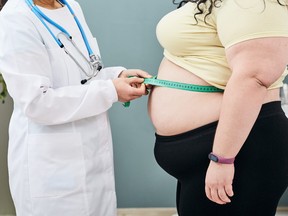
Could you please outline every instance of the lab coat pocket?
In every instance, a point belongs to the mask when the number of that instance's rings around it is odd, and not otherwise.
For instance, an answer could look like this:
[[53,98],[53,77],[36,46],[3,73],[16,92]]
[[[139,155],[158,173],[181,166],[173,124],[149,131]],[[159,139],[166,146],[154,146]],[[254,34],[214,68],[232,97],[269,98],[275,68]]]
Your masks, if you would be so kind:
[[57,134],[35,134],[29,135],[28,142],[28,165],[29,173],[30,191],[32,197],[43,197],[60,196],[78,191],[83,186],[84,180],[84,163],[82,146],[82,142],[80,134],[68,133],[61,133]]

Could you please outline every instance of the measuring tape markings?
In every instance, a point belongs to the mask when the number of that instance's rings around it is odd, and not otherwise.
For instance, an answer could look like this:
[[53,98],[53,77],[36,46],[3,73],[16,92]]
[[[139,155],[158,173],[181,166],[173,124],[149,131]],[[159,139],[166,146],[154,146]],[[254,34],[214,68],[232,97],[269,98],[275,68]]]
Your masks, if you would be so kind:
[[166,80],[156,79],[156,77],[152,77],[154,78],[145,78],[144,80],[144,84],[152,84],[150,85],[165,87],[172,88],[189,91],[202,92],[223,92],[223,90],[213,86],[207,86],[199,85],[184,83],[170,81]]
[[[182,90],[198,92],[222,92],[225,91],[214,86],[207,86],[199,85],[184,83],[176,82],[165,80],[157,79],[157,77],[155,76],[151,78],[144,78],[144,84],[148,84],[156,86],[171,88]],[[130,102],[131,101],[123,103],[124,108],[125,107],[129,107],[130,106]]]

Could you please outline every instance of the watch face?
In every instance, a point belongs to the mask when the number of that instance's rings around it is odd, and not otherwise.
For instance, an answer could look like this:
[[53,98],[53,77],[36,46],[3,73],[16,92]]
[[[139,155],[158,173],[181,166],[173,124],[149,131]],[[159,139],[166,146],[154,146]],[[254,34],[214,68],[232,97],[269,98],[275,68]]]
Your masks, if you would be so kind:
[[218,162],[218,157],[212,154],[209,154],[209,159],[215,162]]

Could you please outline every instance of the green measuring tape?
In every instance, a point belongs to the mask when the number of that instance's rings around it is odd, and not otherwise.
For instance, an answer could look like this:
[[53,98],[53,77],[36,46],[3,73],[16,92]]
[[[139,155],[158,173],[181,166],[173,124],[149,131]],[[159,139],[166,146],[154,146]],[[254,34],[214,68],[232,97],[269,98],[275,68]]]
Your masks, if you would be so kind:
[[[156,86],[171,88],[175,88],[176,89],[189,91],[200,92],[210,92],[208,93],[217,92],[223,92],[224,90],[218,88],[213,86],[207,86],[190,84],[184,83],[176,82],[165,80],[157,79],[157,77],[155,76],[151,78],[144,78],[144,84],[148,84]],[[130,106],[130,102],[131,101],[123,103],[124,108],[125,107],[129,107]]]

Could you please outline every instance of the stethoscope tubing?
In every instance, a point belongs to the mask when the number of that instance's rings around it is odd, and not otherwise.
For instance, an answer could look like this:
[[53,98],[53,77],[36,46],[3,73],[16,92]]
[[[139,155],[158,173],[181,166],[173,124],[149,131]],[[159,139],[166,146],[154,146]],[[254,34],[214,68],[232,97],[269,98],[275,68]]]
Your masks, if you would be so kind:
[[85,33],[81,24],[80,23],[79,19],[78,19],[70,5],[68,4],[66,0],[60,0],[60,2],[66,5],[73,16],[81,33],[83,39],[85,43],[86,47],[88,51],[89,56],[93,55],[93,52],[90,46]]
[[28,5],[33,13],[35,14],[46,28],[55,40],[60,47],[62,48],[63,45],[57,38],[53,33],[51,30],[44,21],[41,16],[37,11],[36,6],[35,8],[31,0],[25,0]]
[[25,0],[27,4],[28,4],[32,11],[40,20],[42,22],[49,32],[53,37],[57,43],[61,48],[64,46],[60,40],[59,42],[59,40],[55,35],[44,21],[43,18],[49,23],[57,28],[62,32],[64,32],[67,36],[72,38],[70,34],[61,26],[52,20],[43,13],[39,8],[35,6],[32,0]]
[[[59,46],[63,46],[63,45],[50,29],[47,25],[43,20],[44,19],[49,23],[54,26],[62,32],[65,33],[68,37],[72,39],[72,37],[65,28],[64,28],[52,20],[41,11],[38,7],[34,5],[33,0],[24,0],[27,2],[34,14],[36,14],[39,19],[44,23],[45,27],[49,29],[50,34],[52,34],[54,39],[56,40]],[[79,21],[73,10],[66,0],[61,0],[60,2],[66,5],[73,17],[80,31],[82,36],[89,55],[89,56],[93,54],[93,52],[88,41],[85,33],[82,26]]]
[[[92,77],[97,75],[99,71],[97,69],[96,73],[93,71],[93,74],[91,75],[89,75],[76,59],[69,51],[69,49],[68,51],[64,45],[63,47],[64,51],[69,55],[81,70],[87,77]],[[91,70],[94,70],[94,69],[91,65],[90,63],[80,50],[79,48],[74,41],[70,38],[68,38],[66,34],[62,32],[60,32],[57,37],[58,37],[58,40],[61,41],[59,38],[59,35],[64,35],[67,39],[68,40],[72,43],[75,48],[81,56],[83,59],[83,60],[87,62],[91,69]]]
[[[90,60],[89,62],[87,59],[81,51],[73,40],[71,35],[69,34],[67,30],[52,20],[47,16],[34,4],[33,0],[25,0],[27,4],[30,8],[32,12],[36,15],[52,36],[61,49],[62,47],[64,50],[72,59],[86,76],[90,79],[98,74],[99,71],[101,70],[102,66],[99,60],[99,57],[96,57],[91,48],[86,35],[80,22],[75,13],[71,7],[66,0],[60,0],[61,3],[67,6],[67,7],[74,19],[77,25],[82,37],[86,47]],[[67,41],[68,39],[80,54],[84,60],[88,63],[92,72],[91,74],[88,74],[83,68],[80,64],[65,47],[63,43],[61,41],[59,37],[59,35],[63,35],[62,34],[66,37]],[[60,30],[60,32],[57,36],[57,38],[55,35],[48,26],[46,22],[43,20],[45,20],[49,23],[55,27]],[[96,60],[96,65],[95,63]]]

